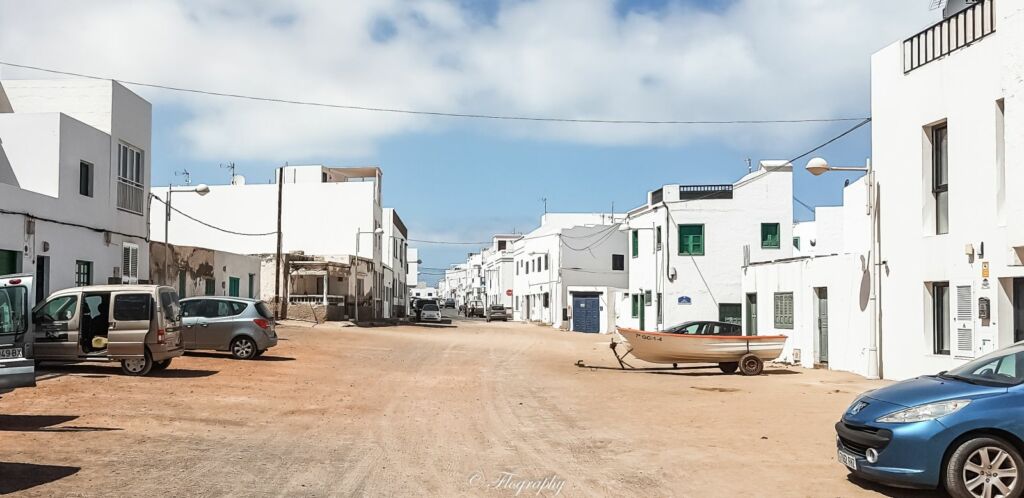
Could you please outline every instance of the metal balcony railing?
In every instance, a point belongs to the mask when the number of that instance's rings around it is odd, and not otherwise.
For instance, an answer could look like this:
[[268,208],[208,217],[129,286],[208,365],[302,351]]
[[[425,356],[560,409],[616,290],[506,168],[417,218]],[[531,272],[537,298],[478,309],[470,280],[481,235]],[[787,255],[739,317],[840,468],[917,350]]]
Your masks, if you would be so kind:
[[129,180],[123,178],[119,178],[117,184],[117,208],[140,215],[144,214],[145,200],[145,189],[142,184]]
[[681,200],[714,199],[733,199],[733,185],[729,184],[723,185],[680,185],[679,196]]
[[903,65],[905,74],[967,46],[995,32],[995,0],[978,0],[975,4],[927,28],[903,42]]

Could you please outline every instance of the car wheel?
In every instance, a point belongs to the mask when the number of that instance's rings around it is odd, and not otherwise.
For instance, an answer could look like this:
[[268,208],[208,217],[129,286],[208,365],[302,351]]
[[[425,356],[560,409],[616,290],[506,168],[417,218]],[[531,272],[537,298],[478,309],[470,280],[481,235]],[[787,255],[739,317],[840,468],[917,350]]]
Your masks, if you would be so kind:
[[134,358],[123,360],[121,362],[122,373],[131,376],[146,376],[152,369],[154,364],[152,359],[148,350],[146,350],[142,358]]
[[725,374],[734,374],[738,368],[739,364],[738,362],[722,362],[724,363],[719,363],[719,367],[721,371]]
[[154,362],[153,364],[152,371],[161,371],[167,369],[170,365],[173,359],[166,359],[166,360]]
[[763,371],[763,360],[762,360],[754,354],[748,353],[741,358],[739,364],[739,368],[742,374],[746,376],[753,376],[760,375]]
[[945,471],[945,487],[951,495],[958,498],[993,497],[1020,497],[1024,491],[1024,486],[1021,482],[1021,473],[1024,469],[1024,461],[1016,448],[1002,439],[986,436],[969,440],[960,445],[950,457]]
[[254,358],[257,350],[257,347],[253,340],[247,337],[240,337],[231,342],[230,352],[234,358],[242,360],[248,360]]

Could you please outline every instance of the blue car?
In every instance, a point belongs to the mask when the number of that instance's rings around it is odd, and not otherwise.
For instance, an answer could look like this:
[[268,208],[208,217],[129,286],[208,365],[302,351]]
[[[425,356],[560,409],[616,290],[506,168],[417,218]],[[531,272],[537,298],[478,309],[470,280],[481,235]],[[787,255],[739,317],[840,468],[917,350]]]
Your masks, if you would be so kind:
[[868,480],[899,487],[935,488],[941,485],[954,497],[1020,497],[1024,491],[1024,458],[1024,349],[1024,342],[979,358],[950,371],[916,378],[862,394],[851,404],[835,427],[837,432],[838,460],[849,468],[853,474]]

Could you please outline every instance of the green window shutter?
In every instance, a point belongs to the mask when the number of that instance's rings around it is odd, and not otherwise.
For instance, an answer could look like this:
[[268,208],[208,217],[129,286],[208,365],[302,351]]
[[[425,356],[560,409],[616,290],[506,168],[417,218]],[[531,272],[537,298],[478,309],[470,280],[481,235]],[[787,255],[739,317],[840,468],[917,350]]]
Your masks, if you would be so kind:
[[639,251],[639,243],[638,230],[632,230],[632,257],[638,257]]
[[679,225],[678,229],[679,235],[679,255],[704,255],[705,251],[704,225],[695,224],[693,225]]
[[793,329],[793,293],[774,293],[774,324],[776,329]]
[[777,249],[781,247],[780,241],[781,237],[781,233],[780,224],[776,223],[761,223],[761,240],[762,248],[771,249]]
[[639,294],[632,294],[632,317],[636,319],[639,315]]

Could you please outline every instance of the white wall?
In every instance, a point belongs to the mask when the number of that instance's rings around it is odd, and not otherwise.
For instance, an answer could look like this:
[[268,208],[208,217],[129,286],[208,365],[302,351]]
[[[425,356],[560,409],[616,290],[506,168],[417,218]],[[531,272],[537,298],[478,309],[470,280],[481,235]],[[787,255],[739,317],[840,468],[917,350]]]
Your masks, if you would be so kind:
[[[1017,167],[1024,162],[1024,3],[998,1],[995,34],[904,75],[901,41],[887,47],[872,56],[872,129],[873,159],[880,191],[882,260],[887,261],[881,277],[883,318],[882,341],[883,373],[886,378],[899,379],[949,369],[966,360],[957,356],[974,356],[1013,342],[1013,325],[1011,309],[1012,278],[1024,277],[1024,269],[1018,255],[1024,245],[1024,229],[1019,216],[1024,210],[1024,171]],[[934,198],[931,192],[931,153],[927,129],[944,119],[949,127],[949,233],[936,236]],[[950,282],[953,321],[950,326],[954,348],[958,329],[971,330],[973,350],[965,354],[935,354],[930,314],[931,302],[926,282]],[[1001,183],[997,150],[997,99],[1005,99],[1005,178]],[[970,320],[956,320],[956,286],[968,286],[972,292]],[[977,301],[980,296],[990,298],[994,313],[993,320],[978,320]],[[981,276],[983,263],[991,265],[987,288]],[[964,253],[968,243],[975,247],[974,259]],[[984,242],[984,257],[977,252]]]
[[[627,254],[629,269],[628,293],[642,296],[648,290],[652,295],[649,305],[644,306],[644,330],[663,330],[669,326],[691,320],[719,320],[719,304],[743,304],[742,273],[744,246],[749,245],[751,261],[782,259],[792,257],[792,167],[787,162],[764,162],[770,169],[761,168],[745,176],[733,185],[733,197],[729,199],[704,198],[693,200],[679,200],[680,185],[667,185],[663,187],[666,202],[638,207],[628,214],[628,230],[638,232],[639,254],[633,258],[631,249]],[[678,226],[684,224],[704,224],[704,256],[679,255]],[[778,223],[780,227],[780,248],[764,250],[761,245],[761,223]],[[640,329],[640,318],[632,316],[631,305],[628,313],[619,313],[619,325]],[[663,321],[657,321],[658,292],[663,295]],[[656,227],[662,228],[662,249],[656,250]],[[690,298],[690,304],[681,303],[681,298]]]
[[417,287],[419,284],[419,265],[420,267],[418,249],[409,247],[407,252],[408,262],[408,270],[406,280],[407,285],[411,288]]

